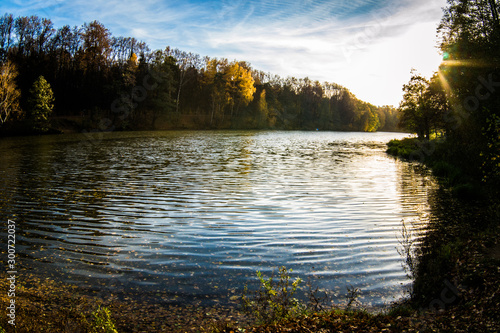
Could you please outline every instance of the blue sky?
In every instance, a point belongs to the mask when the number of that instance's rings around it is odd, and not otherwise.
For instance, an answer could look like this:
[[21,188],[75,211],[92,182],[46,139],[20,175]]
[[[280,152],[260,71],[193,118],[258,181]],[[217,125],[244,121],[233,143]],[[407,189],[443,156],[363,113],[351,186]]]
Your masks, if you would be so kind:
[[115,36],[134,37],[147,43],[151,49],[162,49],[167,46],[208,56],[248,61],[254,68],[283,76],[308,77],[314,80],[334,82],[345,86],[360,98],[377,105],[391,104],[397,106],[402,96],[401,88],[409,79],[411,67],[429,77],[437,68],[441,58],[437,50],[436,29],[442,15],[441,8],[446,5],[446,0],[323,0],[319,1],[305,0],[232,0],[212,1],[190,0],[184,1],[162,0],[2,0],[0,7],[2,13],[11,13],[15,16],[36,15],[52,19],[56,28],[68,24],[73,26],[97,20],[104,24]]

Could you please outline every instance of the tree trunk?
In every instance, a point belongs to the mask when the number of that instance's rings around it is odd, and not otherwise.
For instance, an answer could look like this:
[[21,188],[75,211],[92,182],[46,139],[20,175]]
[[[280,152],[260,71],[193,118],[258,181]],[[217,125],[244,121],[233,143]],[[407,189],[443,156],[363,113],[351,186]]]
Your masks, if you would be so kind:
[[179,78],[179,85],[177,93],[176,106],[176,112],[178,115],[179,111],[180,99],[182,85],[184,84],[184,79],[185,73],[182,72],[182,68],[181,71]]
[[176,113],[179,114],[179,106],[180,100],[181,88],[181,84],[179,84],[179,88],[177,93],[176,106]]

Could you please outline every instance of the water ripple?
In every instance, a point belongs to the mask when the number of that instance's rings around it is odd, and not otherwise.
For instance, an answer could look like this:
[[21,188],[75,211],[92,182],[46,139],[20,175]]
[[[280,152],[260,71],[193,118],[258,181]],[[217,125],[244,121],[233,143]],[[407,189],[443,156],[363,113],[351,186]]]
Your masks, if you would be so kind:
[[400,296],[409,282],[401,265],[402,259],[397,252],[402,220],[413,229],[416,237],[428,222],[427,190],[434,184],[428,175],[385,155],[385,142],[403,135],[392,133],[255,132],[138,132],[104,134],[101,143],[89,143],[80,135],[36,138],[14,138],[0,140],[0,203],[3,220],[15,218],[19,223],[18,237],[26,265],[32,265],[39,273],[54,271],[68,281],[91,285],[108,285],[118,289],[115,276],[144,290],[159,290],[185,295],[219,297],[228,289],[239,290],[246,284],[256,288],[255,271],[271,272],[281,265],[293,268],[295,274],[315,277],[320,287],[337,290],[351,284],[363,290],[362,299],[365,303],[378,305]]

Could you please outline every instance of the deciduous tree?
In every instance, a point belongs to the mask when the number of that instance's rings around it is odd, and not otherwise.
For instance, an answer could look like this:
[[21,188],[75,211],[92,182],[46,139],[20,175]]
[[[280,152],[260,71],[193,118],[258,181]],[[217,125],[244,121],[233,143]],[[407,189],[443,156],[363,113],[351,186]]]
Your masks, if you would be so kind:
[[54,96],[50,85],[43,76],[40,76],[34,83],[30,91],[29,108],[29,116],[34,130],[40,132],[46,132],[49,128],[49,120],[53,110],[54,104]]
[[174,76],[175,66],[175,59],[167,54],[166,52],[159,50],[154,53],[150,66],[150,73],[154,73],[155,86],[150,90],[139,88],[132,92],[132,96],[134,100],[141,103],[139,110],[142,110],[146,116],[150,118],[152,128],[155,128],[157,120],[163,115],[167,115],[173,111],[175,107],[174,98],[176,90],[176,84]]
[[15,80],[18,74],[15,65],[8,61],[0,67],[0,126],[4,124],[9,118],[13,114],[18,114],[22,111],[19,106],[19,98],[21,94],[16,85]]
[[412,132],[417,133],[418,137],[422,139],[425,138],[429,139],[430,133],[430,122],[428,101],[426,98],[425,94],[429,85],[429,81],[422,76],[412,71],[412,75],[409,82],[403,86],[404,96],[399,108],[401,113],[401,126]]
[[12,14],[6,14],[2,17],[0,17],[0,61],[5,61],[8,53],[13,43],[14,18]]
[[111,35],[108,29],[106,29],[99,21],[94,21],[89,24],[85,24],[83,27],[82,38],[83,39],[82,60],[83,69],[87,71],[105,71],[111,52]]
[[231,110],[231,116],[238,111],[241,105],[245,106],[253,100],[256,89],[254,84],[255,82],[251,74],[251,70],[246,63],[238,62],[233,62],[226,67],[224,71],[224,79],[226,83],[226,94]]

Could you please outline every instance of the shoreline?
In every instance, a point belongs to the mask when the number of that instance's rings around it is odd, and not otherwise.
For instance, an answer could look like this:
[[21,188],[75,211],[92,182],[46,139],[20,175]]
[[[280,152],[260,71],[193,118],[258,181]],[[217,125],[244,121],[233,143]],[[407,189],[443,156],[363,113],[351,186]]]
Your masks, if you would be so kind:
[[[54,135],[56,134],[101,133],[124,132],[159,131],[303,131],[312,132],[316,131],[323,132],[348,132],[371,133],[383,132],[384,133],[402,133],[411,134],[404,131],[389,131],[391,132],[381,131],[370,132],[364,131],[358,131],[350,129],[343,129],[339,128],[334,130],[328,130],[313,128],[295,128],[237,127],[225,127],[221,128],[206,126],[175,126],[171,125],[157,126],[155,128],[143,127],[118,128],[108,127],[101,129],[98,124],[91,124],[84,116],[53,116],[52,125],[46,133],[39,133],[29,130],[28,124],[21,122],[11,124],[6,128],[0,126],[0,138],[27,136]],[[188,114],[186,116],[192,116]]]

